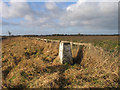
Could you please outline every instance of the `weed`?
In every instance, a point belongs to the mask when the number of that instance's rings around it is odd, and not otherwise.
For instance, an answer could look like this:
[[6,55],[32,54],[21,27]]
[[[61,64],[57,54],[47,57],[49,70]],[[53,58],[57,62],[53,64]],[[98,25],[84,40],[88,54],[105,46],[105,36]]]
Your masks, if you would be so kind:
[[98,83],[98,79],[97,78],[93,78],[93,83],[96,83],[94,84]]
[[21,75],[22,77],[27,78],[27,74],[23,71],[22,70]]
[[66,62],[65,65],[66,66],[69,64]]
[[85,68],[86,72],[88,69],[89,68]]
[[3,54],[2,56],[2,60],[4,58]]
[[23,78],[22,77],[21,82],[25,82],[25,78]]
[[5,80],[7,76],[10,71],[11,71],[12,67],[10,66],[8,66],[6,70],[2,71],[2,73],[4,77]]
[[5,60],[1,62],[4,63],[8,61],[8,59],[5,59]]
[[12,80],[16,78],[16,75],[13,76],[13,77],[8,80],[8,82],[9,80],[11,84]]
[[25,53],[26,58],[29,59],[30,58],[30,54],[27,50]]

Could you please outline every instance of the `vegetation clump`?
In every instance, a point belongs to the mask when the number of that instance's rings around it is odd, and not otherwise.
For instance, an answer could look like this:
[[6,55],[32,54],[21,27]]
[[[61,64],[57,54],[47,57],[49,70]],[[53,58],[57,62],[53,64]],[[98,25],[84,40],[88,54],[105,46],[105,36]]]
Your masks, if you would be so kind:
[[[96,47],[92,45],[90,46],[73,46],[72,52],[72,56],[74,61],[74,65],[67,64],[67,63],[62,65],[60,62],[58,55],[59,47],[59,43],[46,42],[26,37],[16,37],[12,38],[8,38],[3,40],[2,45],[2,88],[23,88],[21,89],[30,88],[94,88],[98,88],[113,87],[117,88],[119,80],[118,79],[118,54],[114,54],[116,52],[112,52],[113,54],[112,53],[107,50],[105,50],[101,47]],[[105,43],[99,42],[97,43],[101,43],[100,46],[108,47],[107,43],[110,45],[109,41],[103,42]],[[108,48],[109,49],[114,50],[116,49],[116,45],[114,45]]]

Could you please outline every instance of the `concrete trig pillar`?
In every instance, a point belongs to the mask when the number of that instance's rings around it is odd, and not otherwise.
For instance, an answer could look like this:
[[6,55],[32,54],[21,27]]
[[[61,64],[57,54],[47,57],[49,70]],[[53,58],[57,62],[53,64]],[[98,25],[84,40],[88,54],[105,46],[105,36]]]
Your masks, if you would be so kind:
[[70,42],[66,42],[62,41],[61,43],[60,41],[59,50],[59,55],[61,64],[66,64],[64,63],[73,64],[72,55]]
[[71,51],[73,47],[73,42],[70,42],[71,47]]

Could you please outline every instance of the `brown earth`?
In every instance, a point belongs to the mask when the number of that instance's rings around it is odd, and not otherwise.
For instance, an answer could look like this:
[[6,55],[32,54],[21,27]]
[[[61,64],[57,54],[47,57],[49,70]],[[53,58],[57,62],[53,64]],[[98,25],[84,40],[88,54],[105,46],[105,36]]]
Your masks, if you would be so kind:
[[118,87],[118,81],[119,83],[118,76],[118,55],[108,52],[104,51],[103,49],[99,47],[95,47],[91,45],[89,46],[73,46],[72,52],[74,63],[73,65],[65,64],[66,65],[61,65],[59,61],[58,53],[59,49],[59,43],[51,42],[46,43],[46,42],[25,37],[18,37],[14,38],[8,38],[3,40],[2,45],[2,88],[86,88],[95,87],[99,88],[112,87]]

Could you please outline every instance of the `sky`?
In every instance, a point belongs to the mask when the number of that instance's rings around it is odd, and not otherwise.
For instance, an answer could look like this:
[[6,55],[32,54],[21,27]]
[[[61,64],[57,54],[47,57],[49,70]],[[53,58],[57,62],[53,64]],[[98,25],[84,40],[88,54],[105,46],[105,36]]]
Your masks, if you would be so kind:
[[[16,0],[9,0],[9,2],[5,2],[1,1],[0,6],[0,17],[2,20],[2,22],[0,22],[0,27],[2,27],[1,31],[0,32],[2,32],[2,35],[8,35],[8,31],[9,31],[14,35],[29,35],[27,34],[34,35],[39,35],[58,34],[79,34],[77,33],[86,34],[118,34],[118,3],[116,2],[87,2],[87,0],[79,0],[75,2],[27,2],[26,0],[22,0],[25,2],[13,2]],[[84,1],[86,2],[81,2]]]

